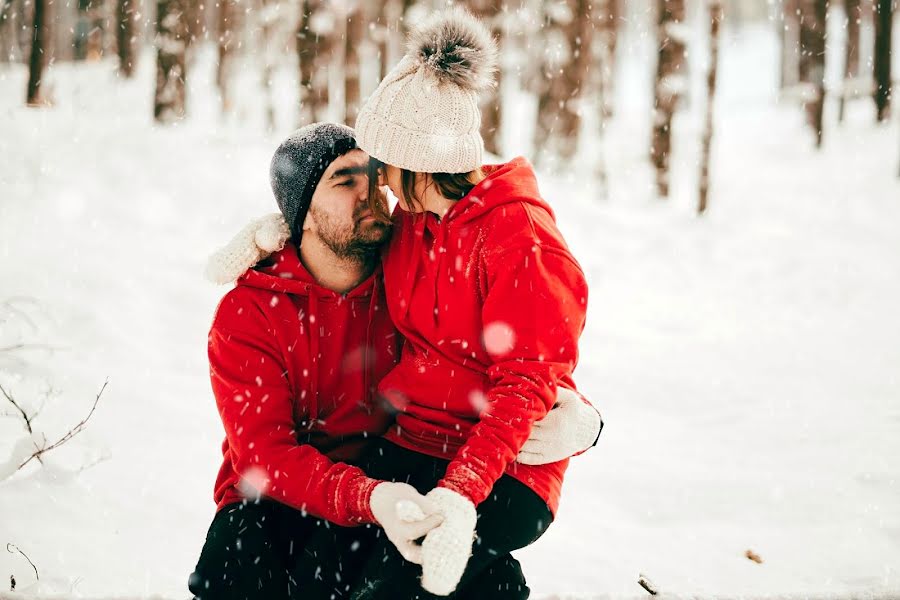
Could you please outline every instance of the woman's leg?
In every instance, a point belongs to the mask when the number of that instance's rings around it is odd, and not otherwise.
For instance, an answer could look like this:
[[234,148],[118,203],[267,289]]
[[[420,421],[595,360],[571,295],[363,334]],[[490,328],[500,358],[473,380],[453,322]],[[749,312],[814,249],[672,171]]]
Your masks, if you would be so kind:
[[295,584],[290,580],[288,570],[293,555],[297,554],[315,521],[301,516],[300,512],[273,501],[263,499],[259,501],[238,502],[222,508],[214,517],[195,570],[189,577],[189,589],[195,596],[195,600],[230,600],[281,599],[288,598]]
[[527,585],[519,561],[509,554],[497,558],[472,579],[459,587],[453,596],[454,600],[493,600],[497,598],[502,598],[506,600],[527,600],[530,595],[530,590]]
[[[552,516],[544,501],[525,485],[508,476],[503,476],[495,485],[490,496],[477,509],[476,539],[473,545],[472,554],[458,588],[458,598],[477,598],[476,594],[485,584],[484,571],[514,550],[527,546],[543,534],[552,520]],[[381,539],[374,549],[353,598],[395,598],[434,598],[420,587],[421,566],[404,561],[393,545],[387,539]],[[418,454],[386,442],[382,454],[384,459],[371,468],[374,477],[407,481],[422,493],[430,491],[444,474],[448,461]],[[486,583],[491,587],[506,588],[500,593],[491,593],[491,598],[527,598],[527,586],[523,591],[524,580],[514,578],[509,584],[489,578]]]

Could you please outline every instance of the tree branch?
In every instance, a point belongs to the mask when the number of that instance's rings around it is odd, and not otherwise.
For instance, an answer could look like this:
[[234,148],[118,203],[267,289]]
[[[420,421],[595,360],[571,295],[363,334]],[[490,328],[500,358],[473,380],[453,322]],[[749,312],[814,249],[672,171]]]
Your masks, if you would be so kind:
[[94,412],[101,396],[108,384],[108,378],[104,383],[97,395],[90,411],[85,418],[53,444],[49,446],[44,445],[17,467],[17,470],[22,468],[28,464],[32,459],[40,459],[42,455],[64,444],[81,432]]
[[31,419],[22,407],[21,408],[9,392],[8,392],[0,384],[0,391],[6,398],[20,413],[25,422],[29,434],[33,434],[33,430],[31,424]]
[[39,576],[37,568],[27,555],[18,548],[18,547],[11,543],[7,543],[7,551],[13,554],[13,550],[10,549],[11,546],[13,548],[29,561],[28,562],[32,567],[34,569],[37,580],[39,580]]

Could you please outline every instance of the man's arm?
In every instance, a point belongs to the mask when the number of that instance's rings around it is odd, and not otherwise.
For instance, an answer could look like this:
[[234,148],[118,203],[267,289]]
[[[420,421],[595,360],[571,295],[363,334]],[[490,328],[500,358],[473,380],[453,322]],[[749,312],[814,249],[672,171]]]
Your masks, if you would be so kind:
[[262,325],[258,307],[253,307],[227,329],[215,323],[210,331],[208,348],[212,386],[229,445],[235,470],[243,479],[243,483],[261,494],[339,525],[346,526],[377,522],[370,508],[370,495],[380,481],[367,477],[360,468],[343,463],[335,463],[309,444],[298,444],[295,437],[291,389],[286,377],[286,367],[274,341],[274,336]]

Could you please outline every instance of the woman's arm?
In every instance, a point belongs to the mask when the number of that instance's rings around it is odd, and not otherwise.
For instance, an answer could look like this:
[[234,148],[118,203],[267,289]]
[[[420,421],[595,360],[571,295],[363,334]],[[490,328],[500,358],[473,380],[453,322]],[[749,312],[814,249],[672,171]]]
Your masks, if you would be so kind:
[[566,249],[558,247],[529,244],[503,250],[486,259],[488,275],[487,290],[482,312],[487,348],[494,362],[487,371],[492,386],[487,395],[487,405],[465,444],[459,450],[438,485],[452,490],[466,497],[476,506],[488,496],[495,482],[516,457],[529,435],[533,423],[546,415],[556,400],[557,382],[572,373],[577,362],[579,337],[584,327],[587,301],[587,285],[582,271]]

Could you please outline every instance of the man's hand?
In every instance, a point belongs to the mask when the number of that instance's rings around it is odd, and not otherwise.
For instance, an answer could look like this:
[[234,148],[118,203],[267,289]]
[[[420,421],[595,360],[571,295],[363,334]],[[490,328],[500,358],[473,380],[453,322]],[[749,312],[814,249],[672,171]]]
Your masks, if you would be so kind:
[[477,516],[475,507],[469,499],[450,489],[438,487],[429,492],[425,497],[434,502],[443,518],[443,522],[428,533],[421,547],[421,554],[423,571],[421,585],[428,592],[441,596],[447,596],[454,592],[461,579],[472,552]]
[[557,387],[557,402],[553,409],[542,419],[533,424],[531,435],[520,451],[516,461],[523,464],[536,465],[556,462],[579,453],[591,447],[597,438],[602,427],[602,420],[597,410],[583,400],[578,393],[563,387]]
[[440,525],[443,520],[436,505],[429,499],[421,494],[412,486],[405,483],[383,482],[375,487],[370,497],[370,508],[377,521],[384,530],[387,537],[396,547],[405,560],[418,564],[422,562],[421,553],[423,548],[415,542]]

